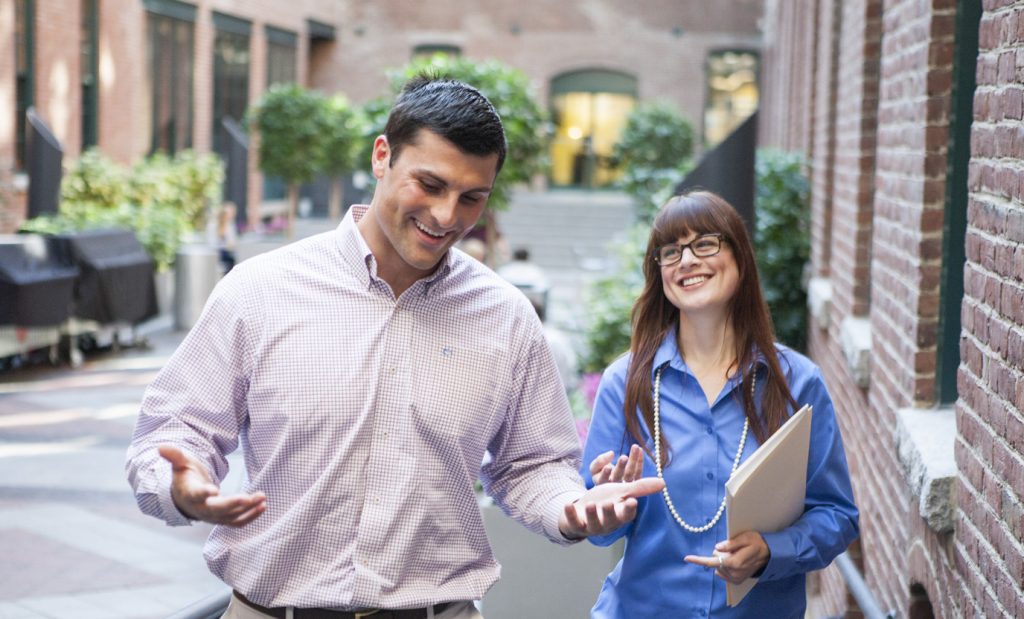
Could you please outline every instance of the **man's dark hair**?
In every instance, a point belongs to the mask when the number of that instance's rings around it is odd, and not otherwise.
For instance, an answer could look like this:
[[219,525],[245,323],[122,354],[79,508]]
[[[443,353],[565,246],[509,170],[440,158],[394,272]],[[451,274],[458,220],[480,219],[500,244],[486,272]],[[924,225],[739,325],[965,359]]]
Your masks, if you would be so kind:
[[391,110],[384,132],[391,151],[390,162],[392,166],[405,145],[413,143],[419,130],[425,128],[448,140],[465,153],[479,156],[498,155],[497,171],[501,170],[506,154],[507,146],[501,119],[492,104],[475,88],[459,81],[420,75],[406,83]]

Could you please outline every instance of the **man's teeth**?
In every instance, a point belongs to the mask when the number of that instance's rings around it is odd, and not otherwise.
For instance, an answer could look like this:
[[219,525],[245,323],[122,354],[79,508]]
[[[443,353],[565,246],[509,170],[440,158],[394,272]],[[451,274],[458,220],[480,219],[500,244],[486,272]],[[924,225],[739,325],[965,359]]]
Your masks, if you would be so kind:
[[438,233],[431,230],[423,225],[418,221],[414,220],[416,225],[418,229],[431,236],[437,238],[441,238],[446,235],[443,233]]
[[683,280],[683,285],[686,286],[704,282],[706,278],[703,276],[697,276],[693,277],[687,278]]

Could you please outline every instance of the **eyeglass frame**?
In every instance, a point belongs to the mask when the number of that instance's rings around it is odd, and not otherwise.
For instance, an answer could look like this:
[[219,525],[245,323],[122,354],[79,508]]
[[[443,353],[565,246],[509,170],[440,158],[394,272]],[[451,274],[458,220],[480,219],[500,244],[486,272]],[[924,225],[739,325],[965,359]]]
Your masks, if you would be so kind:
[[[652,256],[653,260],[661,267],[676,265],[681,259],[686,249],[690,249],[694,257],[701,258],[708,258],[717,255],[721,252],[722,244],[728,240],[723,233],[708,233],[699,235],[688,243],[669,243],[659,246],[653,251]],[[713,253],[703,254],[698,254],[693,244],[708,237],[714,237],[718,242],[718,247]],[[679,250],[679,254],[677,259],[669,262],[663,262],[660,257],[661,249],[671,246],[676,246]]]

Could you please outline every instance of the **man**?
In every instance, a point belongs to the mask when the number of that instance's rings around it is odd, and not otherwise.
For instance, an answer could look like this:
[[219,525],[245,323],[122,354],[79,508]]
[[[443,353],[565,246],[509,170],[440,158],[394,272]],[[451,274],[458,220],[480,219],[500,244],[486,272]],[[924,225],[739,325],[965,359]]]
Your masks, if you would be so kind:
[[[488,547],[474,490],[476,478],[509,515],[559,544],[613,530],[635,517],[637,497],[659,491],[660,479],[602,485],[584,493],[578,474],[578,442],[555,364],[534,311],[524,297],[480,263],[451,248],[480,217],[505,155],[504,132],[494,108],[478,91],[460,82],[417,78],[406,85],[373,149],[372,166],[377,183],[370,206],[354,206],[337,229],[240,263],[220,282],[194,328],[146,393],[128,457],[127,471],[141,509],[174,525],[199,520],[216,523],[204,551],[210,570],[236,590],[226,617],[356,617],[355,612],[408,609],[379,617],[459,619],[480,617],[473,605],[497,579],[499,568]],[[226,454],[242,444],[247,480],[243,495],[222,497],[217,487],[227,472]]]

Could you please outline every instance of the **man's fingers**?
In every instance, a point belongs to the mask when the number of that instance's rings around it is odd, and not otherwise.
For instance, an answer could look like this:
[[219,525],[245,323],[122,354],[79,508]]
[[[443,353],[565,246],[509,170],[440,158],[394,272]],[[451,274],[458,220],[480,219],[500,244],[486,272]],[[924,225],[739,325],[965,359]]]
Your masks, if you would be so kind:
[[635,518],[638,506],[636,499],[630,498],[621,503],[618,504],[616,515],[620,523],[623,523],[631,521]]
[[190,463],[188,457],[178,447],[168,444],[158,445],[158,453],[166,460],[170,462],[175,471],[189,467]]
[[261,503],[251,507],[247,510],[236,516],[225,524],[236,527],[241,527],[251,522],[264,513],[266,509],[266,503]]
[[210,496],[206,501],[206,507],[220,516],[233,516],[265,502],[265,497],[261,494],[257,495]]
[[569,503],[564,508],[567,524],[571,530],[570,533],[582,535],[586,535],[586,523],[581,520],[575,503]]
[[655,477],[646,477],[624,484],[623,497],[640,497],[649,495],[660,491],[664,488],[665,484],[662,479]]

